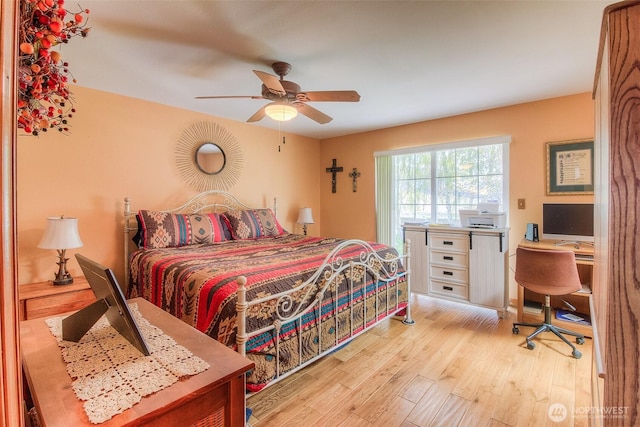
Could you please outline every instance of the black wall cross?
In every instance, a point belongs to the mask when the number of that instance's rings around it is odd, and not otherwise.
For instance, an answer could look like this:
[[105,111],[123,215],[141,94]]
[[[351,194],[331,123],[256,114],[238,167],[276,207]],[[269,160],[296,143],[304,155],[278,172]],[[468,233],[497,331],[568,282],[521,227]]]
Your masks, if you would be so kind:
[[332,159],[332,166],[328,168],[326,168],[326,172],[330,172],[332,175],[332,193],[336,193],[336,174],[337,172],[341,172],[343,171],[343,167],[337,167],[337,161],[334,157],[334,159]]

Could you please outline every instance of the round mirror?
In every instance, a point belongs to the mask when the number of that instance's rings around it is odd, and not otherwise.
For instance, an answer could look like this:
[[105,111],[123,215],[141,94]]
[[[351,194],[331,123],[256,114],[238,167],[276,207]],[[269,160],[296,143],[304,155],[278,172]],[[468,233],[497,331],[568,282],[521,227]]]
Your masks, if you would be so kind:
[[203,172],[209,175],[214,175],[222,171],[226,162],[225,154],[219,146],[211,142],[207,142],[199,146],[195,155],[195,162],[198,168]]
[[195,122],[182,132],[175,150],[176,156],[176,164],[181,175],[189,185],[199,191],[214,190],[225,190],[233,186],[241,175],[243,156],[238,142],[226,129],[214,122]]

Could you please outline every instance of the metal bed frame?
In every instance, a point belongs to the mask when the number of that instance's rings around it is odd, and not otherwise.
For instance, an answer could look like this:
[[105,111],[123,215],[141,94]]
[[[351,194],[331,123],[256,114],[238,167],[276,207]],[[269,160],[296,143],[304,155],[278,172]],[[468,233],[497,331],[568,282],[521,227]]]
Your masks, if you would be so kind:
[[[246,301],[247,279],[240,275],[236,280],[238,285],[236,309],[237,313],[237,329],[236,337],[237,351],[244,356],[246,352],[246,343],[254,336],[269,332],[274,333],[276,356],[276,377],[268,384],[271,385],[296,372],[372,328],[387,318],[402,314],[402,322],[408,326],[415,323],[411,316],[410,299],[410,264],[409,241],[405,242],[403,254],[392,258],[382,258],[366,241],[351,239],[342,242],[326,256],[321,266],[304,282],[290,290],[250,301]],[[300,330],[303,316],[310,315],[316,316],[316,325],[319,339],[322,340],[321,327],[321,305],[327,292],[337,293],[339,288],[335,284],[339,277],[349,277],[349,303],[356,299],[353,278],[361,276],[365,271],[373,275],[375,298],[373,322],[367,323],[367,304],[362,304],[365,311],[362,324],[354,325],[353,304],[349,304],[351,327],[348,335],[339,340],[336,333],[335,342],[326,348],[321,341],[318,346],[318,354],[303,362],[302,355],[298,355],[299,365],[283,374],[280,368],[280,348],[279,331],[290,323]],[[220,190],[210,190],[196,195],[184,204],[176,208],[162,211],[173,213],[189,213],[212,212],[222,213],[228,210],[251,209],[231,194]],[[124,197],[124,238],[125,287],[128,288],[131,233],[137,232],[136,212],[131,212],[130,198]],[[246,327],[246,312],[258,304],[269,308],[277,319],[273,324],[257,330],[248,331]],[[357,260],[346,262],[340,254],[344,248],[361,248]],[[407,283],[406,307],[399,307],[400,293],[397,284],[404,277]],[[386,301],[384,313],[379,303],[381,299]],[[274,199],[274,215],[277,211],[277,200]],[[395,305],[390,309],[390,302],[395,300]],[[333,318],[337,328],[338,317]],[[405,267],[403,272],[400,268],[401,264]],[[337,298],[333,298],[335,302],[337,311]],[[303,345],[299,345],[300,352]]]

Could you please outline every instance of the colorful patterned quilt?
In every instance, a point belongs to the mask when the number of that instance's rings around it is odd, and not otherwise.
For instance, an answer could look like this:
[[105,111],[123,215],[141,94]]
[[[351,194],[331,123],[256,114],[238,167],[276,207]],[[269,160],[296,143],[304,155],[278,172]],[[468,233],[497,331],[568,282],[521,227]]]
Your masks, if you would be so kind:
[[[130,276],[127,298],[143,297],[227,346],[235,348],[236,330],[236,277],[243,274],[247,279],[247,301],[289,290],[306,281],[320,266],[329,252],[340,243],[340,239],[311,237],[294,234],[253,240],[235,240],[203,245],[193,245],[176,248],[142,249],[132,253],[130,261]],[[284,326],[279,333],[280,374],[294,368],[305,361],[349,338],[351,325],[357,330],[380,319],[394,314],[407,305],[406,281],[404,277],[389,284],[376,280],[362,268],[359,273],[346,273],[338,281],[336,292],[325,292],[321,312],[311,312],[294,324]],[[258,391],[277,375],[274,360],[276,354],[273,333],[267,332],[249,339],[247,346],[247,357],[256,362],[256,369],[247,377],[249,391]],[[247,331],[254,331],[271,324],[275,318],[274,302],[261,306],[250,307],[247,314]],[[396,249],[380,244],[372,243],[373,248],[385,259],[398,256]],[[358,257],[363,248],[348,246],[340,256],[345,260]],[[391,297],[380,291],[388,287],[400,290],[400,299],[396,301],[396,292],[391,292]],[[355,299],[348,296],[349,281],[354,278]],[[297,302],[303,300],[301,292],[296,294]]]

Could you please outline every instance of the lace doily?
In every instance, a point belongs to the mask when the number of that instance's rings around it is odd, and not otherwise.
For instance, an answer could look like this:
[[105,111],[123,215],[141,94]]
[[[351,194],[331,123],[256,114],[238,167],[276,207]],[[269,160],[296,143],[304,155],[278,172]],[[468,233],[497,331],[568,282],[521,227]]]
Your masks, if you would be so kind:
[[83,407],[90,421],[95,424],[101,423],[130,408],[145,396],[163,389],[183,378],[202,372],[209,368],[209,364],[178,344],[161,330],[144,319],[138,310],[136,304],[130,304],[131,311],[145,340],[151,355],[146,357],[141,353],[114,329],[103,316],[78,343],[62,340],[62,317],[48,318],[46,322],[57,341],[72,381],[72,387],[79,400],[84,401]]

